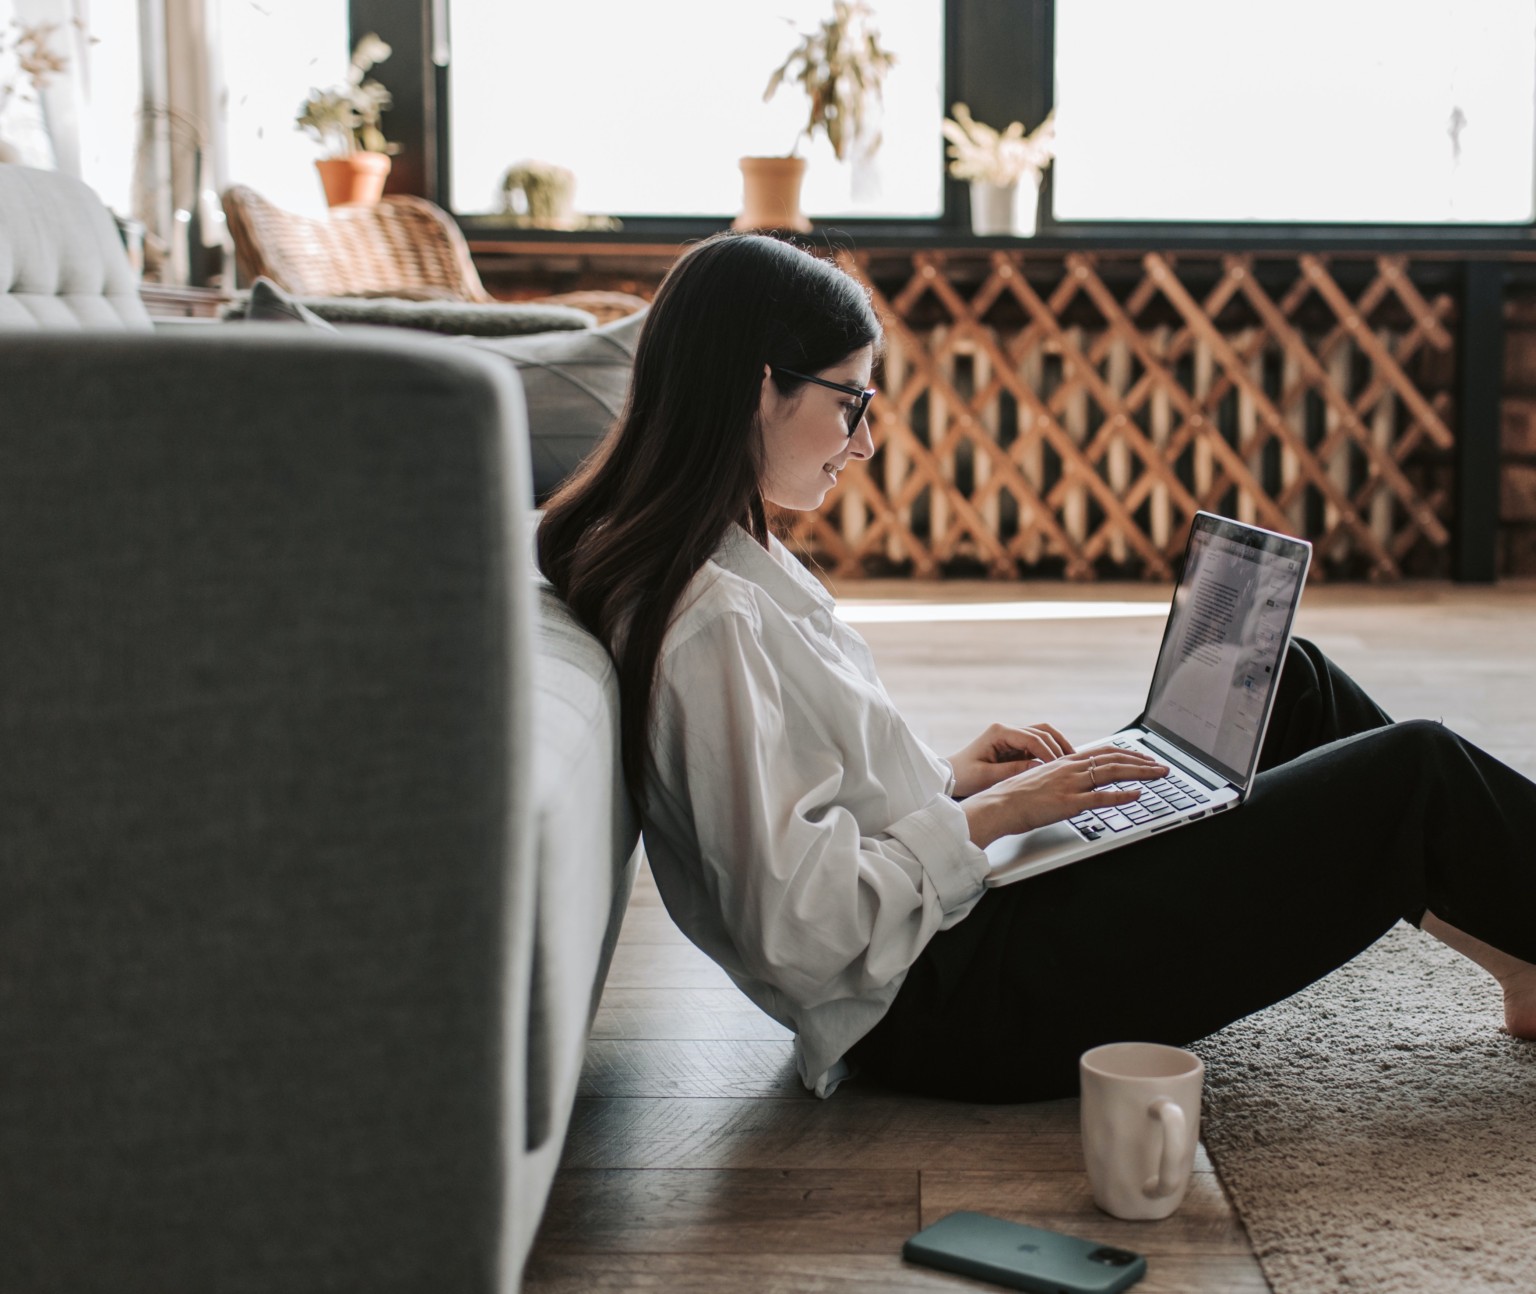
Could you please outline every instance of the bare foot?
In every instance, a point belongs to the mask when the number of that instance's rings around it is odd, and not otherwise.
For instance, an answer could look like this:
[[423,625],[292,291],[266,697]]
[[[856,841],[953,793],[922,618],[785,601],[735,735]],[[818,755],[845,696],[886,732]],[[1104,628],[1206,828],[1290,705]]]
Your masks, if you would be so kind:
[[1505,1026],[1503,1031],[1516,1038],[1536,1040],[1536,966],[1526,965],[1524,969],[1500,980],[1504,991]]
[[1503,989],[1505,1022],[1502,1032],[1521,1039],[1536,1040],[1536,966],[1501,951],[1449,924],[1431,912],[1426,913],[1422,925],[1423,930],[1469,958],[1493,975]]

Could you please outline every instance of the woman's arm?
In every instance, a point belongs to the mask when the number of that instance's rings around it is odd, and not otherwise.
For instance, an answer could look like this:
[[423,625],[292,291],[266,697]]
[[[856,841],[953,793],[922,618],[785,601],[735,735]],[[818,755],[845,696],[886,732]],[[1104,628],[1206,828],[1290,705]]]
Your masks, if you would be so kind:
[[947,794],[948,769],[900,722],[883,693],[835,670],[796,636],[765,637],[760,623],[744,611],[718,617],[664,655],[659,693],[661,779],[676,784],[691,812],[702,882],[746,970],[806,1006],[865,994],[903,972],[949,916],[979,897],[987,866],[960,805]]

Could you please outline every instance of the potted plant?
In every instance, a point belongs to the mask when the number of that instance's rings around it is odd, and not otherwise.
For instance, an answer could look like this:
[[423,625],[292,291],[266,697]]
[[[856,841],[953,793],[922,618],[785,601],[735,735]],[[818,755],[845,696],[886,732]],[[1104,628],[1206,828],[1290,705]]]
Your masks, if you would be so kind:
[[950,175],[971,181],[971,219],[974,234],[1029,236],[1035,233],[1041,176],[1055,155],[1054,112],[1027,136],[1023,124],[1015,120],[1002,132],[974,120],[964,102],[953,105],[953,118],[942,122],[942,132],[950,144]]
[[296,124],[319,141],[326,155],[316,162],[329,206],[378,202],[398,146],[387,141],[380,125],[382,113],[392,105],[391,93],[378,81],[367,76],[372,67],[390,57],[391,47],[372,32],[360,39],[351,56],[346,82],[326,89],[312,89],[296,116]]
[[807,95],[809,114],[788,156],[741,158],[744,187],[743,213],[732,223],[736,229],[777,228],[807,231],[812,227],[800,208],[800,190],[806,163],[797,151],[801,140],[811,141],[819,130],[825,135],[837,160],[844,161],[856,143],[871,151],[878,146],[878,136],[868,137],[872,104],[881,98],[884,80],[896,57],[881,45],[869,5],[862,0],[833,0],[833,15],[812,32],[801,33],[799,41],[769,79],[762,99],[767,103],[785,83],[798,84]]
[[[68,56],[54,52],[50,46],[51,37],[60,24],[51,21],[29,25],[12,19],[8,52],[6,32],[0,30],[0,56],[11,54],[17,69],[10,78],[0,83],[0,114],[4,113],[14,95],[19,101],[36,101],[37,96],[47,85],[51,77],[66,72],[68,65]],[[19,163],[22,159],[21,151],[0,138],[0,163]],[[25,77],[32,87],[30,95],[20,83],[20,77]]]

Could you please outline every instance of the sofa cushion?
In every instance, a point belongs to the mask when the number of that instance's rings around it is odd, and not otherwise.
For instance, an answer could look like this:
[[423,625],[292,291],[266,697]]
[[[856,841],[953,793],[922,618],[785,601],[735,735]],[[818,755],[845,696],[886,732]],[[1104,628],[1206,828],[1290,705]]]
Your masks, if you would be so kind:
[[[293,297],[272,284],[270,291],[300,305],[315,316],[335,324],[377,325],[463,336],[496,337],[591,329],[597,321],[590,313],[568,307],[517,303],[482,303],[435,300],[419,301],[388,297]],[[227,319],[247,318],[251,307],[248,300],[236,300],[224,312]]]
[[82,182],[66,175],[8,163],[0,166],[0,328],[29,330],[76,329],[152,332],[153,324],[138,294],[138,281],[112,217],[95,192]]
[[[642,310],[599,327],[502,338],[466,336],[456,340],[511,361],[519,373],[527,407],[535,500],[544,501],[601,439],[621,411],[626,398],[636,345],[648,311]],[[244,301],[229,313],[249,321],[298,322],[323,330],[336,331],[321,311],[341,301],[293,297],[267,278],[258,278]]]
[[518,369],[526,397],[535,498],[540,501],[548,497],[606,433],[623,408],[638,339],[649,311],[643,310],[582,333],[557,333],[503,340],[474,340],[470,344],[510,359]]
[[558,1155],[580,1075],[589,1026],[604,984],[637,867],[638,820],[620,771],[618,675],[605,649],[541,577],[536,579],[537,612],[534,669],[534,722],[537,884],[537,926],[529,1008],[527,1148]]

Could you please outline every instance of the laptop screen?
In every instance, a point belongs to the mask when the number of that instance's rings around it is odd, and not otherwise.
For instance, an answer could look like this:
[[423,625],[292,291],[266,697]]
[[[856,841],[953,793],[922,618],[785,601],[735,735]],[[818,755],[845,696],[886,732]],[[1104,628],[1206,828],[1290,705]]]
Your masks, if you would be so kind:
[[1177,740],[1230,780],[1245,786],[1256,765],[1311,551],[1308,543],[1201,512],[1195,519],[1150,690],[1143,725],[1165,737]]

